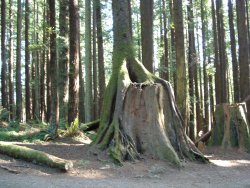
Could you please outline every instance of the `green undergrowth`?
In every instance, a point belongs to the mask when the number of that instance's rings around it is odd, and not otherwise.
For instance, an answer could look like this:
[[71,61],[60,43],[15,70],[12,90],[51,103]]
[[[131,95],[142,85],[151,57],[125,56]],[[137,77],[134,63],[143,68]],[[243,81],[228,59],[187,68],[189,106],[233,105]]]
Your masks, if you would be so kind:
[[[17,142],[39,142],[50,141],[53,139],[48,139],[48,137],[49,133],[47,129],[30,128],[22,131],[19,131],[15,129],[11,128],[0,128],[0,141],[5,141],[12,142],[16,141]],[[63,129],[59,129],[58,132],[60,138],[62,138],[71,137],[73,140],[81,142],[81,141],[87,137],[91,140],[93,140],[95,137],[96,133],[92,131],[85,133],[82,132],[78,129],[73,131],[72,129],[68,129],[64,130]]]

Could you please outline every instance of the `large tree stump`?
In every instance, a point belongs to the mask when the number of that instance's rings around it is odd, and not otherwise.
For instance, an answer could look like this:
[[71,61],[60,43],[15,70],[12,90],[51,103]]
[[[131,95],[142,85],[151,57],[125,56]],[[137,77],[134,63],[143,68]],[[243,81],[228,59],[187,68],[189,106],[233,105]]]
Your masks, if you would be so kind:
[[108,149],[112,158],[121,163],[124,160],[134,160],[145,156],[166,160],[180,167],[182,159],[198,160],[205,162],[207,160],[199,150],[195,146],[188,136],[185,134],[183,122],[179,111],[177,107],[171,85],[166,81],[153,75],[147,71],[141,63],[136,60],[125,60],[118,72],[113,73],[105,94],[103,109],[101,114],[100,125],[94,145],[102,149]]
[[246,117],[246,104],[244,103],[239,103],[235,104],[225,104],[217,105],[215,114],[215,125],[213,129],[211,138],[210,139],[210,145],[215,145],[219,146],[221,144],[222,148],[227,149],[233,147],[237,147],[242,150],[244,150],[250,152],[250,138],[249,125],[248,121]]

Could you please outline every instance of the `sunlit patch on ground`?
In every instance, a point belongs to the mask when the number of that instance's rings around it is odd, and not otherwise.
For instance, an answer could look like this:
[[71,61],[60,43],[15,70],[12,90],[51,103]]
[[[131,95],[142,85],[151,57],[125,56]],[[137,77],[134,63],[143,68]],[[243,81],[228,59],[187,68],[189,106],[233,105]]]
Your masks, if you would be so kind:
[[224,167],[233,167],[246,166],[250,166],[250,160],[214,160],[212,159],[209,161],[217,166]]

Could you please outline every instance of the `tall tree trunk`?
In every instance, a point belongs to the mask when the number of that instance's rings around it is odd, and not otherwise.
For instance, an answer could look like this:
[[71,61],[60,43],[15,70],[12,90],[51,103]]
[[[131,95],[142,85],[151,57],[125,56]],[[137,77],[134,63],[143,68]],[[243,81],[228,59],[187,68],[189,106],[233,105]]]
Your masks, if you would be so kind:
[[214,62],[214,66],[216,70],[215,77],[215,84],[216,104],[219,104],[221,100],[221,88],[220,77],[219,58],[218,41],[217,28],[216,13],[214,0],[211,0],[212,7],[211,5],[212,13],[212,20],[213,36],[214,54],[215,61]]
[[[50,119],[51,109],[51,78],[50,70],[51,68],[50,64],[51,58],[51,50],[50,45],[48,45],[48,49],[46,59],[47,64],[46,65],[46,106],[46,120],[48,123]],[[50,14],[49,1],[51,0],[47,0],[47,7],[48,5],[47,12],[47,19],[48,27],[50,24]],[[49,32],[48,35],[49,44],[51,43],[50,34]]]
[[176,68],[177,78],[176,82],[177,86],[177,90],[176,94],[177,104],[181,112],[181,114],[183,118],[185,126],[187,125],[187,100],[186,93],[187,89],[186,72],[185,55],[184,38],[183,21],[182,4],[182,0],[175,0],[174,2],[173,0],[174,12],[175,33],[175,39],[176,59]]
[[227,75],[227,59],[226,52],[225,35],[225,31],[223,15],[223,9],[222,0],[216,0],[216,6],[217,24],[218,38],[219,56],[219,64],[218,68],[220,69],[218,76],[221,84],[220,90],[221,90],[219,94],[220,94],[220,103],[224,103],[228,102],[228,94]]
[[58,53],[59,53],[58,59],[59,69],[59,78],[58,82],[59,92],[59,98],[60,120],[64,121],[67,120],[67,104],[66,97],[68,92],[67,88],[68,80],[68,66],[69,62],[68,57],[69,53],[68,40],[68,30],[69,32],[68,25],[68,10],[69,0],[61,0],[60,2],[59,25],[59,32],[60,38],[58,42],[59,42],[59,49]]
[[31,118],[30,97],[30,67],[29,69],[30,64],[30,60],[29,43],[29,28],[30,22],[29,24],[30,14],[30,4],[29,0],[26,0],[25,5],[25,41],[25,106],[26,116],[26,120],[30,120]]
[[92,73],[91,54],[91,5],[90,0],[85,0],[85,66],[86,64],[85,73],[86,77],[85,79],[86,85],[85,90],[86,88],[85,97],[85,121],[88,122],[92,120],[93,106],[92,86]]
[[7,108],[8,101],[7,90],[7,71],[6,54],[6,42],[5,44],[6,36],[5,38],[6,30],[6,2],[5,0],[1,0],[1,65],[2,63],[1,72],[1,94],[2,106],[5,108]]
[[[240,0],[236,1],[237,18],[238,34],[239,54],[240,82],[239,80],[240,86],[240,101],[244,101],[249,95],[250,88],[249,83],[249,63],[248,44],[247,28],[246,15],[246,9],[245,5],[244,0]],[[247,103],[248,117],[249,122],[250,120],[250,100],[248,100]]]
[[69,61],[69,73],[70,71],[69,78],[69,95],[68,116],[68,122],[69,124],[75,121],[76,118],[78,118],[79,112],[78,108],[79,96],[79,38],[80,34],[79,27],[79,21],[78,4],[78,0],[72,0],[74,1],[69,1],[69,39],[70,46]]
[[[104,92],[106,87],[105,78],[104,60],[103,39],[102,26],[101,8],[100,0],[95,0],[96,14],[96,18],[97,36],[98,54],[98,77],[99,95],[99,110],[101,110],[104,96]],[[100,111],[99,112],[100,114]]]
[[8,70],[9,76],[8,74],[9,91],[9,105],[10,115],[10,119],[13,120],[14,116],[14,97],[13,80],[13,57],[14,59],[13,54],[13,15],[12,11],[13,9],[13,5],[12,0],[9,0],[9,57],[8,66]]
[[230,35],[231,53],[232,62],[233,80],[233,84],[234,98],[234,102],[239,102],[239,90],[240,92],[239,85],[239,81],[238,68],[238,64],[236,52],[236,41],[235,36],[234,21],[234,17],[233,6],[231,0],[228,0],[228,9],[229,23]]
[[175,43],[175,28],[173,27],[174,23],[174,19],[173,6],[173,0],[169,0],[170,14],[171,33],[171,48],[170,53],[171,51],[170,58],[171,62],[170,62],[172,69],[171,69],[172,74],[171,76],[173,80],[174,90],[175,95],[177,91],[176,82],[177,78],[176,77],[177,73],[176,75],[176,61],[175,57],[176,59]]
[[189,128],[189,137],[194,141],[196,137],[195,128],[195,92],[194,75],[195,67],[197,63],[197,55],[195,47],[195,43],[194,26],[193,8],[193,4],[192,0],[189,0],[189,4],[187,5],[188,23],[188,35],[189,39],[188,48],[189,49],[188,54],[188,61],[189,81],[189,89],[190,105],[190,109]]
[[[44,121],[45,115],[45,107],[46,109],[45,102],[45,89],[46,79],[45,75],[46,71],[46,65],[47,57],[46,59],[47,50],[43,48],[42,53],[42,57],[40,65],[40,108],[41,120]],[[44,0],[43,3],[43,23],[44,21],[43,28],[43,44],[46,44],[47,40],[46,39],[47,34],[46,31],[46,27],[47,21],[46,16],[47,6],[46,0]]]
[[97,119],[99,115],[98,115],[99,110],[98,107],[99,109],[98,103],[99,105],[98,98],[98,89],[97,82],[98,76],[97,71],[97,53],[96,42],[97,38],[96,21],[96,9],[94,3],[93,6],[93,18],[92,16],[93,22],[93,27],[92,31],[93,39],[93,56],[92,54],[93,60],[93,115],[94,119]]
[[141,21],[141,29],[142,49],[142,61],[145,66],[149,71],[153,73],[154,72],[153,61],[153,0],[140,0]]
[[16,117],[17,121],[21,121],[22,119],[22,90],[21,73],[21,43],[22,25],[22,9],[21,0],[18,0],[18,4],[17,19],[17,38],[16,55]]
[[201,12],[202,30],[202,40],[203,58],[203,75],[204,85],[203,83],[204,89],[204,121],[203,130],[205,134],[209,129],[209,109],[208,86],[207,68],[207,57],[206,34],[207,26],[206,9],[206,5],[204,4],[204,0],[201,0]]
[[[35,115],[38,120],[40,120],[40,105],[41,107],[40,100],[40,65],[40,51],[38,50],[36,50],[35,54],[36,58],[35,67],[35,91],[36,101],[35,99],[36,106],[35,111]],[[37,28],[38,26],[39,19],[38,14],[39,16],[38,9],[38,4],[40,3],[36,2],[38,3],[34,3],[34,10],[36,10],[36,14],[34,15],[35,19],[34,20],[35,24],[34,24]],[[39,39],[38,32],[36,29],[34,32],[34,37],[35,39],[34,41],[38,47],[39,43]]]
[[56,40],[56,34],[55,27],[56,29],[55,14],[56,14],[55,9],[55,0],[49,0],[50,21],[49,24],[52,29],[53,27],[53,31],[50,34],[50,71],[49,73],[51,77],[51,104],[47,104],[50,105],[51,105],[50,120],[50,127],[49,129],[52,136],[52,137],[56,137],[57,135],[58,123],[59,113],[58,102],[57,83],[57,67]]

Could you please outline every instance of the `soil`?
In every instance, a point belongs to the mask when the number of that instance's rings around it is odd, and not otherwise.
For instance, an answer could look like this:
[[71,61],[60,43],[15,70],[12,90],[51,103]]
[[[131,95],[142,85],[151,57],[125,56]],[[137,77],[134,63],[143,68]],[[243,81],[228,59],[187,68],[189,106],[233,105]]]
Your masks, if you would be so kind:
[[72,160],[74,164],[74,168],[70,171],[66,173],[59,170],[13,158],[0,154],[0,188],[54,188],[58,187],[63,188],[86,188],[127,187],[129,188],[134,187],[138,188],[151,187],[183,187],[187,188],[200,187],[209,188],[220,187],[250,187],[250,154],[234,149],[224,151],[220,148],[205,148],[204,152],[210,160],[210,164],[203,164],[192,162],[183,162],[183,167],[179,169],[164,161],[152,159],[143,159],[133,163],[129,162],[125,162],[123,166],[118,166],[112,163],[108,158],[105,153],[97,156],[94,152],[90,152],[88,144],[78,143],[68,139],[64,139],[53,143],[16,143],[28,147],[46,152],[62,158]]

